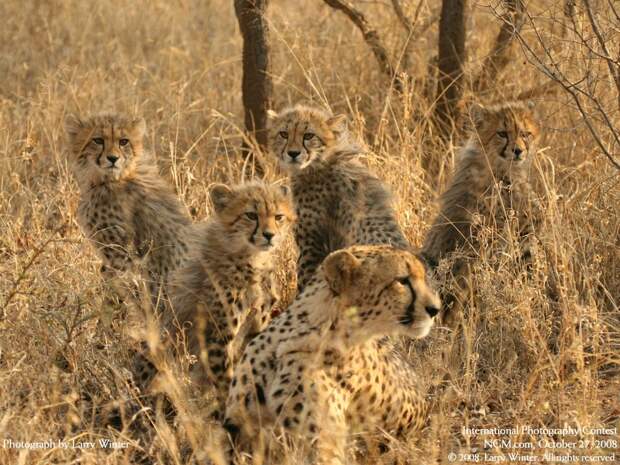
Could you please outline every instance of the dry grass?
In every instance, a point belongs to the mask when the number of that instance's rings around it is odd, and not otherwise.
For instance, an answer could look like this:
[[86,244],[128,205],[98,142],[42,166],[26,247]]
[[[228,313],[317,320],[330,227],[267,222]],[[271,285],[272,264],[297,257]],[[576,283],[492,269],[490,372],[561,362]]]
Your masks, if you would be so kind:
[[[207,215],[206,188],[214,181],[240,181],[240,42],[231,0],[132,1],[118,0],[28,2],[5,0],[0,3],[0,159],[0,458],[1,464],[129,464],[135,445],[126,434],[99,429],[79,396],[96,385],[98,403],[120,398],[130,342],[121,321],[110,322],[96,256],[82,236],[74,217],[78,191],[67,164],[62,121],[69,111],[87,112],[113,109],[143,114],[149,124],[149,144],[187,206],[200,218]],[[534,172],[546,219],[531,276],[514,263],[516,252],[505,231],[496,231],[475,272],[476,295],[458,333],[437,329],[427,344],[411,355],[433,393],[433,408],[427,429],[402,449],[421,463],[447,463],[447,452],[471,452],[481,441],[462,434],[461,427],[620,426],[620,322],[617,299],[620,295],[619,244],[620,231],[618,175],[599,153],[566,97],[554,94],[537,100],[545,136]],[[434,84],[425,67],[435,48],[436,25],[417,40],[411,60],[415,84],[401,96],[391,93],[370,52],[348,21],[317,2],[276,2],[271,6],[276,107],[306,98],[351,115],[353,131],[366,140],[373,153],[368,164],[391,185],[398,199],[398,214],[410,240],[419,245],[436,211],[435,196],[445,186],[456,148],[441,141],[427,123],[433,102],[424,91]],[[180,463],[189,443],[199,458],[211,453],[207,426],[196,412],[203,405],[180,390],[176,395],[182,412],[177,429],[159,421],[155,454],[167,454],[169,463]],[[468,71],[474,71],[490,48],[497,25],[490,27],[492,17],[478,4],[470,20]],[[95,440],[99,437],[131,442],[129,449],[75,449],[17,450],[3,446],[3,441]],[[519,56],[485,99],[501,99],[538,83],[541,76]],[[403,47],[402,28],[386,3],[363,4],[395,57]],[[537,441],[541,436],[524,434],[511,439]],[[421,20],[433,9],[423,8]],[[183,387],[173,379],[167,385]],[[503,447],[488,452],[511,451]]]

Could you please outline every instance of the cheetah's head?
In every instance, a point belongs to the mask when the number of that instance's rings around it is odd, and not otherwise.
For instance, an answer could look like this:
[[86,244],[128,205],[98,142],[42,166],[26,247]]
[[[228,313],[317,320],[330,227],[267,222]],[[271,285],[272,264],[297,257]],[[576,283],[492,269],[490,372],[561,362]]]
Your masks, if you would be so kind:
[[278,112],[269,111],[269,143],[271,152],[275,155],[283,168],[292,174],[306,167],[315,160],[320,158],[324,150],[335,146],[346,137],[346,117],[343,115],[331,116],[321,109],[300,105]]
[[285,186],[269,185],[259,182],[238,185],[232,188],[222,184],[217,184],[210,189],[210,197],[214,207],[216,218],[223,227],[227,243],[234,249],[249,248],[256,252],[271,251],[281,243],[295,217],[289,188]]
[[539,139],[540,131],[532,107],[519,102],[513,102],[500,105],[486,107],[476,104],[470,108],[471,121],[474,129],[473,142],[482,147],[497,175],[501,175],[530,161],[536,152],[536,145]]
[[354,246],[349,248],[334,252],[325,259],[322,266],[324,276],[332,292],[339,300],[339,312],[343,312],[339,319],[344,320],[348,330],[360,339],[381,335],[400,334],[415,338],[422,338],[428,334],[440,309],[440,302],[437,292],[430,288],[425,278],[425,270],[421,261],[412,253],[387,246]]
[[141,118],[131,118],[123,115],[99,114],[85,119],[75,116],[70,116],[66,122],[66,130],[69,137],[71,150],[75,159],[76,173],[80,180],[95,183],[120,180],[129,176],[133,173],[137,161],[143,154],[143,139],[145,131],[145,121]]

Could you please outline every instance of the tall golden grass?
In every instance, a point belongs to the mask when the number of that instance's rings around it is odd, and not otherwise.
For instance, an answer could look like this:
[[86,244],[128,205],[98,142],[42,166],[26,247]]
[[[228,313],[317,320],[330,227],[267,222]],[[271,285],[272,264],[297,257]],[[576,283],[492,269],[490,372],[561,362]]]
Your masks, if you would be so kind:
[[[239,152],[242,130],[240,42],[232,1],[218,0],[92,0],[36,1],[4,0],[0,5],[0,265],[0,464],[129,464],[139,446],[129,432],[102,429],[89,409],[94,404],[112,406],[128,393],[123,382],[131,339],[117,310],[108,306],[96,256],[76,225],[75,209],[79,193],[71,174],[62,123],[68,112],[122,111],[144,115],[148,125],[148,146],[156,153],[161,169],[196,218],[208,216],[207,188],[214,181],[236,183],[243,177]],[[432,407],[427,428],[398,449],[417,463],[448,463],[448,453],[483,452],[481,438],[463,434],[462,427],[620,426],[620,260],[620,207],[617,171],[601,156],[568,97],[559,92],[536,98],[544,137],[532,173],[541,201],[545,227],[539,231],[533,270],[528,274],[514,259],[518,254],[507,230],[489,231],[489,244],[475,267],[475,293],[458,332],[438,327],[427,342],[413,347],[410,355],[430,393]],[[371,148],[368,165],[394,189],[400,221],[412,243],[419,246],[437,210],[436,197],[447,182],[460,139],[445,143],[428,122],[432,112],[434,76],[429,66],[436,49],[436,24],[414,40],[408,71],[415,79],[402,95],[393,93],[356,28],[321,2],[281,1],[270,6],[276,108],[304,99],[350,115],[351,131]],[[174,426],[155,416],[155,441],[149,454],[175,464],[213,457],[212,429],[199,415],[208,402],[185,390],[183,373],[169,372],[163,384],[181,411]],[[475,75],[500,25],[484,4],[475,4],[469,18],[467,74]],[[517,49],[513,61],[484,97],[485,101],[504,100],[544,80]],[[404,48],[404,33],[388,2],[360,2],[397,62]],[[34,450],[12,448],[4,441],[95,441],[102,438],[128,443],[124,449],[58,447]],[[540,15],[562,7],[549,0],[533,6]],[[514,441],[538,441],[543,436],[527,432],[508,437]],[[421,21],[436,11],[437,0],[420,9]],[[516,450],[496,445],[486,453],[498,455]],[[578,453],[593,455],[611,452],[599,446]],[[272,163],[267,169],[271,179],[280,176]],[[617,127],[620,117],[617,110],[610,114]],[[91,403],[80,400],[89,391]]]

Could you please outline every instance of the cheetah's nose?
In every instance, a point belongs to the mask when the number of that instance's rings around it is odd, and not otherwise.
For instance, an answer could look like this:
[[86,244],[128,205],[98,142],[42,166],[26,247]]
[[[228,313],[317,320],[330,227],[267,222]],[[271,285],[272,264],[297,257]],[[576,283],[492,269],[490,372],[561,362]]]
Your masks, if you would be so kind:
[[293,161],[297,159],[296,158],[302,153],[299,151],[287,151],[288,155],[290,156]]
[[264,233],[263,231],[263,235],[268,242],[270,242],[273,237],[274,237],[274,233],[273,233],[269,231],[265,231]]
[[517,160],[521,158],[521,155],[523,151],[521,148],[517,147],[516,146],[513,150],[514,155]]
[[431,318],[435,317],[439,312],[439,308],[438,308],[434,306],[426,306],[425,309]]
[[108,161],[114,165],[116,161],[117,161],[119,157],[113,155],[109,155],[106,157]]

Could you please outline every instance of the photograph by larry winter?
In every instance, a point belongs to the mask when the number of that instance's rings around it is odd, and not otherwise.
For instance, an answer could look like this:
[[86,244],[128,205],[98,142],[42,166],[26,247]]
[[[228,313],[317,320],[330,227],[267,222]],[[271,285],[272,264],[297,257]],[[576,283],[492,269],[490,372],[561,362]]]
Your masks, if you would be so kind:
[[395,465],[620,463],[620,3],[616,0],[25,0],[0,1],[0,41],[0,465]]

